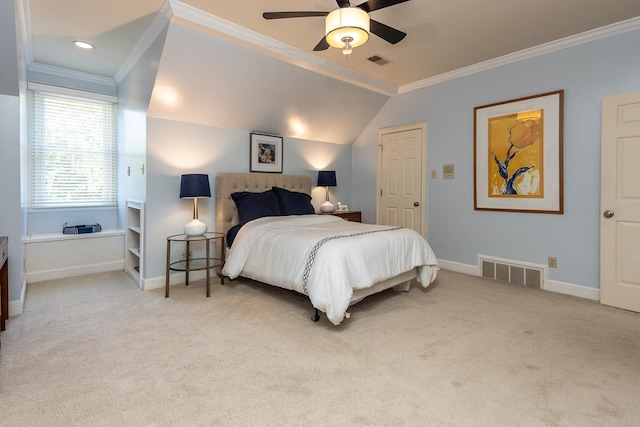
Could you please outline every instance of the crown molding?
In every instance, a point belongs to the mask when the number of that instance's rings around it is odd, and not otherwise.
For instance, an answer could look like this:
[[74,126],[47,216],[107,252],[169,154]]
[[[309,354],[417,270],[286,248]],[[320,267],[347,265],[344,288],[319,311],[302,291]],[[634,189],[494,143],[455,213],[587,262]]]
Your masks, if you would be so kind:
[[536,57],[545,54],[590,42],[608,37],[635,30],[640,28],[640,16],[578,34],[499,57],[422,80],[412,83],[400,86],[398,89],[398,94],[405,93],[451,80],[516,62]]
[[45,64],[33,62],[28,68],[30,73],[37,72],[54,76],[72,79],[89,83],[109,86],[115,88],[114,82],[112,78],[105,77],[83,72],[63,68]]
[[175,16],[189,22],[224,34],[247,43],[251,46],[256,47],[281,60],[308,70],[380,93],[389,96],[397,94],[397,86],[370,77],[334,63],[243,27],[184,3],[178,0],[168,0]]
[[29,9],[29,0],[19,0],[17,3],[18,15],[21,25],[22,38],[24,53],[24,59],[26,68],[29,68],[33,63],[34,59],[33,54],[32,39],[31,35],[32,33]]
[[45,83],[28,82],[27,86],[28,90],[42,91],[62,95],[73,96],[81,98],[86,98],[106,102],[117,104],[118,100],[117,96],[103,93],[87,91],[87,90],[72,89],[67,87],[53,85]]
[[166,0],[161,8],[154,18],[152,22],[144,32],[130,53],[114,75],[113,80],[117,86],[122,81],[133,67],[140,59],[146,51],[159,35],[166,24],[173,16],[172,8],[169,0]]

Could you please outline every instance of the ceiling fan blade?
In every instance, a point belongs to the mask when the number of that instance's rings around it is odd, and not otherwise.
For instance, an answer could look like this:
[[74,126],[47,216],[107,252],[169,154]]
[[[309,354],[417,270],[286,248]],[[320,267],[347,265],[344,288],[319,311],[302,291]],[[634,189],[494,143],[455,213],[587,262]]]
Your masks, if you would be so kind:
[[329,47],[329,45],[324,36],[312,51],[323,51],[328,49]]
[[350,7],[350,1],[348,0],[336,0],[339,7],[342,8]]
[[399,42],[404,39],[407,34],[401,31],[371,19],[370,22],[370,31],[374,34],[378,36],[391,44],[395,44]]
[[370,0],[357,6],[359,8],[363,10],[368,13],[376,10],[392,6],[401,3],[405,2],[410,0]]
[[314,11],[294,11],[290,12],[267,12],[263,13],[263,18],[270,20],[273,19],[298,18],[303,17],[323,17],[327,16],[330,12]]

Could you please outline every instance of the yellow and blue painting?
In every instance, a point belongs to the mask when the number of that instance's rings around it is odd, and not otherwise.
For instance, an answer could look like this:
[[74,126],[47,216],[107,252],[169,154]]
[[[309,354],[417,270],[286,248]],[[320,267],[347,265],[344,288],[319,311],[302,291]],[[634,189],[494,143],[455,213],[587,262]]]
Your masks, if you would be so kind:
[[503,116],[490,118],[488,130],[488,194],[489,198],[505,197],[544,198],[544,155],[544,123],[543,110],[531,110]]

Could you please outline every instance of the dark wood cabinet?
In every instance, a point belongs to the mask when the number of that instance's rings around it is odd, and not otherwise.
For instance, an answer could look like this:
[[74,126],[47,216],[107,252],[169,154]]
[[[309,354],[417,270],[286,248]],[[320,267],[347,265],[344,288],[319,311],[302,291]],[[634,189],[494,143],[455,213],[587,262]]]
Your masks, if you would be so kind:
[[5,330],[5,322],[8,317],[8,285],[9,287],[8,278],[8,237],[0,237],[0,331]]

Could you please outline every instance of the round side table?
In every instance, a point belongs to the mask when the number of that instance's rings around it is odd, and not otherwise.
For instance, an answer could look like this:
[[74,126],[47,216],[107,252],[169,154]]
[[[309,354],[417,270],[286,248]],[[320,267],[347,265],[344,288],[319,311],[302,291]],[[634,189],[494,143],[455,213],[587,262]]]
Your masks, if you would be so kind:
[[[189,275],[190,271],[206,270],[206,297],[210,297],[210,272],[212,268],[222,267],[225,259],[225,237],[224,233],[212,232],[208,232],[198,236],[190,236],[183,234],[174,235],[167,237],[166,272],[166,286],[165,298],[169,296],[169,287],[170,271],[185,271],[185,285],[189,286]],[[173,243],[184,243],[186,258],[178,261],[171,261],[171,247]],[[205,242],[206,253],[204,258],[191,258],[191,242]],[[210,243],[221,241],[221,252],[219,257],[211,257]],[[224,276],[220,275],[222,285],[224,285]]]

